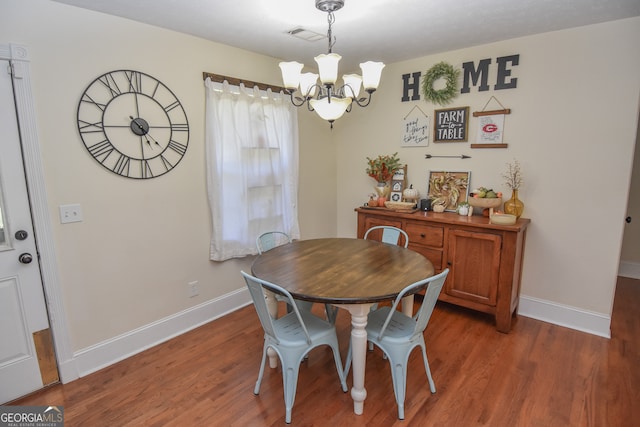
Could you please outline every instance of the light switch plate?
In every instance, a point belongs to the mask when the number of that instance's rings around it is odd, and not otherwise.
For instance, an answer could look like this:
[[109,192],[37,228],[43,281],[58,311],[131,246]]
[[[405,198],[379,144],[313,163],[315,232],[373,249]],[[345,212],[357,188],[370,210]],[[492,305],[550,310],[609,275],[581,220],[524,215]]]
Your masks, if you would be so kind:
[[83,221],[83,217],[81,208],[80,204],[70,204],[66,205],[59,205],[60,217],[60,221],[62,224],[75,222],[79,222]]

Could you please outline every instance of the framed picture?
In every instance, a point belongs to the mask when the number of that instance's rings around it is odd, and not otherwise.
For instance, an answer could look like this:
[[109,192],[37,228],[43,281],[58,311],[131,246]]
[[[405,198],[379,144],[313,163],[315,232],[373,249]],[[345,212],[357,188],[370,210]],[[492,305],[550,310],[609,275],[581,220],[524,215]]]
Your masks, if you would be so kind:
[[418,106],[414,106],[407,115],[403,118],[402,127],[402,134],[401,147],[425,147],[429,145],[429,137],[430,133],[429,118]]
[[461,107],[435,110],[434,115],[435,120],[434,129],[434,142],[465,142],[468,140],[469,106]]
[[440,205],[444,206],[444,211],[456,211],[459,203],[466,201],[469,193],[470,172],[430,171],[428,183],[428,197],[431,201],[432,208],[437,211],[435,206]]
[[391,192],[389,197],[389,201],[396,202],[402,202],[403,192],[406,187],[406,182],[407,164],[404,167],[395,172],[391,180]]

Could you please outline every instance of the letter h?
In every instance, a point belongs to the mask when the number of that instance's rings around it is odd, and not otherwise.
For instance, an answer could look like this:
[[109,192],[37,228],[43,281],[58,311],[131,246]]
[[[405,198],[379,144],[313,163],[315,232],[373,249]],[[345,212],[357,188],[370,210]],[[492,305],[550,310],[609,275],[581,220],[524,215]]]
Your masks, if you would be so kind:
[[[420,84],[419,85],[420,80],[421,72],[417,71],[419,72],[415,72],[410,76],[414,79],[412,83],[409,82],[410,74],[402,74],[403,84],[403,96],[401,100],[402,102],[406,102],[410,100],[420,100],[420,96],[419,92]],[[413,91],[413,95],[409,99],[409,91]]]

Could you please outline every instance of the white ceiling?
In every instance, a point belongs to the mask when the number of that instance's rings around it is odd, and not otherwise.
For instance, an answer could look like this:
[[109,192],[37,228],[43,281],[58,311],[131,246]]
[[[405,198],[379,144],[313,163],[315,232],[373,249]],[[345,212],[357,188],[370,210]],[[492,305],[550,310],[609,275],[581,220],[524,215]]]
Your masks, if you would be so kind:
[[[377,60],[389,63],[472,46],[529,35],[636,16],[640,16],[640,0],[345,0],[345,6],[334,14],[337,21],[333,25],[333,34],[337,39],[332,51],[341,55],[340,72],[357,71],[359,63],[368,60]],[[315,66],[314,55],[327,52],[327,39],[309,42],[287,35],[288,30],[300,27],[325,35],[327,31],[327,14],[315,9],[315,0],[53,0],[58,2],[98,11],[173,30],[274,57],[302,62],[310,68]]]

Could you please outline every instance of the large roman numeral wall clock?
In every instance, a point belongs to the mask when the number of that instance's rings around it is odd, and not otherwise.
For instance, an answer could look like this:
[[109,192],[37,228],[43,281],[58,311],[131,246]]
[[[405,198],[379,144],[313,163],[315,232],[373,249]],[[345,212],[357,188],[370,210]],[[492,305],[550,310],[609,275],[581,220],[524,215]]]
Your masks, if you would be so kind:
[[104,74],[95,79],[84,92],[78,105],[77,118],[78,129],[83,142],[92,157],[104,167],[114,173],[131,179],[146,179],[160,176],[172,170],[180,161],[186,153],[189,139],[189,125],[184,108],[173,92],[164,84],[148,74],[131,70],[116,70]]

